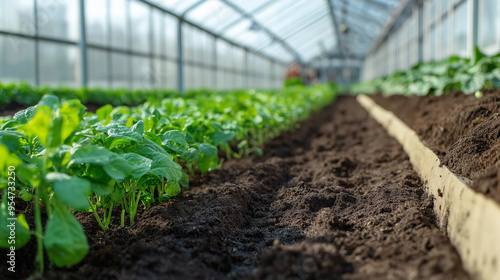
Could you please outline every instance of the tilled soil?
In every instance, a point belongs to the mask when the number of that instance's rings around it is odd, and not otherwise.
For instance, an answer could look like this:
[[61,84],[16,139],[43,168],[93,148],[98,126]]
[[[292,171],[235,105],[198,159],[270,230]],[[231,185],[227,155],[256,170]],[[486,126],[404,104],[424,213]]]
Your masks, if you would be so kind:
[[[269,142],[264,150],[266,156],[227,161],[222,170],[191,179],[192,188],[167,202],[155,205],[139,213],[134,226],[119,227],[116,219],[108,232],[102,232],[92,216],[87,213],[77,214],[88,236],[91,250],[81,264],[69,269],[58,269],[44,274],[47,279],[386,279],[469,279],[456,252],[445,235],[435,227],[432,211],[432,198],[427,198],[421,182],[412,169],[407,157],[398,143],[390,137],[357,103],[353,97],[340,97],[335,103],[303,123],[296,131],[287,133]],[[19,271],[18,276],[25,276],[33,271]],[[19,249],[18,260],[24,259]],[[0,265],[5,272],[3,258]]]
[[485,194],[500,203],[500,90],[486,90],[480,100],[473,95],[467,95],[457,92],[437,97],[423,96],[416,96],[408,97],[397,95],[385,98],[380,95],[373,96],[374,100],[382,106],[393,112],[412,128],[436,153],[440,158],[442,163],[452,171],[462,176],[473,180],[472,187],[477,191]]

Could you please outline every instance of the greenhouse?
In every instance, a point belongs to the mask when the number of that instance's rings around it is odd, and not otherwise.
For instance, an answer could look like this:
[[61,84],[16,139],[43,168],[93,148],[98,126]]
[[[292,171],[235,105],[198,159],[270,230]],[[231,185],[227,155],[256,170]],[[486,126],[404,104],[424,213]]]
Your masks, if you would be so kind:
[[500,24],[500,1],[492,0],[6,0],[0,2],[0,279],[463,279],[500,280]]

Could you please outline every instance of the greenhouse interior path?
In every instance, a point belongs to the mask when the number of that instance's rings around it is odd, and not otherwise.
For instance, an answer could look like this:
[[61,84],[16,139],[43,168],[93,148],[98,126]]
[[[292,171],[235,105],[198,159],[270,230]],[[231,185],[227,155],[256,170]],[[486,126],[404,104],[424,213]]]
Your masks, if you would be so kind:
[[352,97],[340,97],[335,103],[303,123],[299,129],[284,134],[266,145],[263,157],[227,161],[222,170],[192,179],[192,187],[166,203],[156,205],[139,213],[134,226],[119,227],[119,221],[115,220],[111,229],[103,233],[90,213],[81,213],[76,216],[82,221],[91,249],[82,263],[70,269],[58,269],[44,275],[50,279],[277,279],[281,277],[301,279],[468,279],[459,257],[447,238],[434,224],[432,199],[428,199],[419,177],[414,172],[402,147],[383,130]]

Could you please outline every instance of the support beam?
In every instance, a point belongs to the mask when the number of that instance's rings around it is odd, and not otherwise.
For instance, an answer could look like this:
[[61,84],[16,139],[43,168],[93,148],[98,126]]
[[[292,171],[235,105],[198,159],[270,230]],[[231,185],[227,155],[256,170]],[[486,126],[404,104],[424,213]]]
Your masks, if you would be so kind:
[[299,63],[302,63],[302,58],[301,60],[300,54],[284,41],[271,31],[267,28],[258,23],[253,16],[249,14],[237,6],[227,0],[221,0],[221,1],[244,17],[258,24],[261,30],[280,44],[291,54],[292,54]]
[[39,41],[37,37],[39,36],[38,14],[38,0],[34,0],[34,24],[35,32],[34,36],[36,37],[34,41],[35,45],[35,52],[34,56],[35,60],[35,85],[38,86],[40,85],[39,62]]
[[[213,36],[217,36],[220,39],[232,45],[240,48],[245,49],[246,47],[230,39],[215,33],[195,23],[185,19],[183,19],[183,22],[203,31]],[[269,60],[274,61],[284,66],[288,65],[289,61],[285,61],[278,58],[267,55],[259,52],[253,49],[249,49],[248,51]],[[174,17],[179,19],[180,16],[158,5],[153,3],[148,0],[136,0],[153,7],[161,11]]]
[[411,11],[414,5],[418,5],[424,1],[422,0],[406,0],[401,2],[401,3],[393,12],[388,22],[384,26],[380,34],[376,40],[371,51],[368,53],[371,53],[377,49],[388,37],[388,36],[397,26],[397,22],[403,21],[411,15]]
[[196,8],[200,5],[204,3],[206,1],[204,0],[200,0],[189,7],[179,16],[182,18],[184,18],[188,13]]
[[183,19],[179,18],[178,28],[177,33],[177,40],[178,62],[178,90],[180,93],[184,93],[185,86],[184,83],[184,68],[183,47],[183,37],[182,26],[184,22]]
[[328,8],[332,23],[333,29],[333,35],[336,39],[337,47],[339,49],[341,49],[341,37],[338,27],[339,27],[333,8],[332,0],[325,0],[327,3]]
[[[262,11],[270,6],[270,5],[275,3],[277,1],[275,0],[271,0],[256,8],[256,9],[251,11],[251,14],[255,15],[256,14]],[[221,35],[229,29],[235,25],[239,23],[244,20],[244,17],[239,17],[239,18],[233,21],[223,28],[219,33]]]
[[470,11],[468,16],[470,20],[468,34],[470,34],[471,38],[469,38],[468,43],[467,53],[472,57],[474,52],[474,47],[479,45],[478,44],[478,35],[479,31],[478,27],[479,17],[479,0],[472,0],[463,5],[469,5],[468,10]]
[[85,13],[85,5],[84,0],[80,0],[79,2],[80,18],[80,35],[81,37],[79,43],[80,47],[81,61],[81,86],[83,87],[87,86],[87,61],[86,54],[87,56],[86,45],[86,34]]

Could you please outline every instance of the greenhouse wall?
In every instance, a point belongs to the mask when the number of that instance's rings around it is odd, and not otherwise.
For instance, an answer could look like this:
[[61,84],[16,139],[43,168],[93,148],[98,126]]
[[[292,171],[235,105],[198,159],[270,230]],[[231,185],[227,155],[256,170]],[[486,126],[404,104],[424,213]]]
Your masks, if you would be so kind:
[[410,8],[408,13],[402,15],[403,19],[384,39],[380,44],[375,46],[365,60],[363,67],[362,79],[367,80],[388,75],[396,71],[407,70],[419,62],[437,61],[453,55],[464,57],[471,57],[475,44],[485,53],[492,54],[500,52],[500,2],[496,0],[426,0],[421,4],[416,4]]
[[22,80],[34,85],[59,85],[100,87],[155,88],[183,89],[202,88],[232,89],[239,88],[280,88],[283,83],[287,64],[239,45],[227,41],[186,22],[181,16],[173,15],[145,1],[133,0],[28,0],[12,1],[0,0],[0,82],[16,82]]

